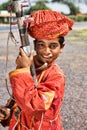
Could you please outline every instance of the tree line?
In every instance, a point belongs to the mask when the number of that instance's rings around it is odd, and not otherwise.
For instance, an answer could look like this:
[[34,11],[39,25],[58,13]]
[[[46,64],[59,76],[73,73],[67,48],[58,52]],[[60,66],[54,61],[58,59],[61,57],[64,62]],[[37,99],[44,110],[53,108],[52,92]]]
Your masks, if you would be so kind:
[[[40,10],[43,9],[41,10],[46,9],[50,10],[50,8],[46,6],[46,3],[50,1],[46,0],[38,0],[35,5],[30,8],[29,10],[25,10],[25,13],[28,14],[32,12],[33,11]],[[70,15],[77,15],[75,14],[80,13],[79,7],[78,9],[73,3],[68,1],[69,0],[53,0],[50,2],[61,2],[67,5],[68,5],[68,6],[70,9]],[[8,5],[12,4],[11,3],[10,0],[8,0],[8,1],[0,5],[0,10],[7,10]]]

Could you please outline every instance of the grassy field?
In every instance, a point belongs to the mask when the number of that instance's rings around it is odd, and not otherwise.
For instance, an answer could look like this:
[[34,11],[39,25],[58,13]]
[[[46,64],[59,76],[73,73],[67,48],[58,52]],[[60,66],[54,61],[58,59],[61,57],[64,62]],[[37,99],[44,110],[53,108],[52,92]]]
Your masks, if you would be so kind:
[[73,30],[68,34],[67,39],[67,40],[71,40],[72,42],[73,44],[73,42],[78,43],[83,43],[81,44],[86,43],[87,39],[87,29],[82,29],[84,30]]

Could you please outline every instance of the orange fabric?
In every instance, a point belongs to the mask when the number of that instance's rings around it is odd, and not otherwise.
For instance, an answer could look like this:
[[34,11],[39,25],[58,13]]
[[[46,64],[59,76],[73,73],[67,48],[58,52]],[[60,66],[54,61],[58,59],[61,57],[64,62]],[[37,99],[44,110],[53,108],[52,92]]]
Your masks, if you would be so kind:
[[20,116],[19,114],[18,121],[18,130],[21,130],[21,123],[20,125],[21,121]]
[[50,106],[53,100],[55,94],[54,91],[51,91],[47,92],[41,92],[41,94],[43,97],[44,102],[45,106],[45,110],[47,110]]
[[[57,38],[59,36],[65,36],[72,28],[73,23],[74,25],[74,21],[65,16],[58,12],[50,10],[40,10],[38,11],[37,11],[33,13],[28,17],[30,18],[31,16],[34,20],[34,21],[28,24],[28,29],[27,27],[28,32],[33,38],[38,39],[49,39],[47,40]],[[26,23],[26,26],[28,22],[28,18],[25,23]]]
[[[40,130],[49,130],[47,129],[54,130],[62,130],[62,126],[60,116],[60,108],[62,103],[63,95],[64,97],[64,92],[65,78],[63,72],[59,69],[61,68],[57,67],[54,63],[47,69],[46,69],[43,77],[37,88],[34,88],[34,82],[30,74],[25,71],[25,73],[18,73],[10,75],[10,83],[11,81],[13,95],[16,101],[16,102],[21,109],[21,130],[26,130],[26,128],[31,128],[31,130],[38,130],[41,124],[41,128]],[[16,124],[16,120],[13,113],[12,119],[10,123],[9,130],[12,130],[15,124]],[[50,99],[48,105],[45,99]],[[40,78],[40,74],[37,74],[37,80],[39,76]],[[43,95],[47,96],[44,99]],[[18,130],[17,127],[13,130]],[[42,126],[41,123],[41,121],[42,122]],[[42,115],[43,113],[43,117]]]
[[11,77],[20,73],[24,73],[22,72],[26,73],[24,72],[29,73],[29,71],[30,73],[29,68],[23,68],[21,69],[16,69],[16,71],[13,71],[9,73],[9,78],[11,75]]

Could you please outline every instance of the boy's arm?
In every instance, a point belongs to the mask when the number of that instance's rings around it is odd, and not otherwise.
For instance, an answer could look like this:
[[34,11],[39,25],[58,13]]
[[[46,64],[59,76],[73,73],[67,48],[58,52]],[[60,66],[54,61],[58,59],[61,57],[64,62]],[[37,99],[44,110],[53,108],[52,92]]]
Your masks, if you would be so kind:
[[34,82],[31,75],[30,74],[29,70],[27,69],[29,68],[24,68],[22,69],[18,69],[14,71],[11,73],[10,74],[10,80],[12,87],[12,91],[16,101],[20,108],[25,111],[28,110],[29,113],[31,113],[35,111],[44,111],[48,109],[51,105],[54,98],[54,97],[56,98],[59,94],[59,97],[62,97],[63,93],[62,91],[64,90],[62,90],[64,87],[64,77],[62,76],[55,75],[49,76],[51,77],[44,82],[39,84],[37,88],[34,87]]

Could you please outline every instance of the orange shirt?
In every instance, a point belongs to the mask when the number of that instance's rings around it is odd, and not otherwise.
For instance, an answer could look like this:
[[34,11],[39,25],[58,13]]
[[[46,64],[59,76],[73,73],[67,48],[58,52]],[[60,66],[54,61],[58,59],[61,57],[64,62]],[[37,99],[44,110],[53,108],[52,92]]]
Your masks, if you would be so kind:
[[[20,120],[21,125],[20,126],[20,130],[62,130],[62,126],[60,116],[60,110],[62,102],[63,97],[64,95],[65,77],[63,73],[59,67],[54,63],[50,66],[50,67],[45,70],[44,69],[44,74],[40,82],[37,87],[36,89],[34,86],[34,82],[31,75],[30,76],[28,68],[17,69],[9,74],[10,76],[10,80],[12,88],[12,92],[17,104],[21,109]],[[14,110],[13,115],[9,126],[9,130],[12,130],[14,127],[14,130],[18,130],[17,125],[18,124],[17,120],[15,116],[15,112]],[[38,81],[40,79],[41,73],[38,73],[37,76]]]

